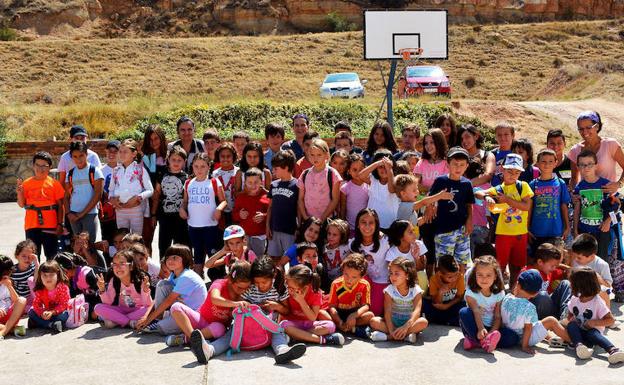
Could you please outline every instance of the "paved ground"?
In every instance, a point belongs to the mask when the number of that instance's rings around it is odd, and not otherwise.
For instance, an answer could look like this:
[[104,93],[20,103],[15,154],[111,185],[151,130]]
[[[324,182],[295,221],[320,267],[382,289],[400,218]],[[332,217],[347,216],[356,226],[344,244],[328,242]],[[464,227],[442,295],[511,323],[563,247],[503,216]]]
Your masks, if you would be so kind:
[[[549,349],[546,345],[538,346],[536,356],[532,357],[517,349],[497,351],[492,355],[478,352],[465,352],[461,346],[461,332],[455,328],[433,326],[426,330],[415,346],[391,343],[374,344],[365,341],[349,340],[342,348],[310,346],[305,356],[291,365],[279,367],[275,365],[270,351],[250,352],[216,358],[206,366],[197,365],[189,349],[167,348],[162,337],[137,335],[125,329],[104,330],[96,324],[90,324],[54,336],[31,330],[25,339],[8,338],[0,343],[2,367],[12,369],[2,371],[2,384],[18,384],[43,383],[51,385],[63,385],[78,383],[93,385],[117,383],[125,385],[140,384],[165,384],[258,385],[282,383],[299,384],[402,384],[503,384],[508,385],[542,383],[557,385],[583,384],[620,385],[624,382],[624,365],[609,366],[604,352],[600,352],[590,361],[578,361],[570,350]],[[11,253],[15,243],[23,237],[21,226],[22,213],[15,204],[1,203],[0,211],[0,253]],[[624,347],[624,331],[611,329],[607,335],[617,346]],[[623,319],[624,304],[614,304],[612,310],[617,319]]]

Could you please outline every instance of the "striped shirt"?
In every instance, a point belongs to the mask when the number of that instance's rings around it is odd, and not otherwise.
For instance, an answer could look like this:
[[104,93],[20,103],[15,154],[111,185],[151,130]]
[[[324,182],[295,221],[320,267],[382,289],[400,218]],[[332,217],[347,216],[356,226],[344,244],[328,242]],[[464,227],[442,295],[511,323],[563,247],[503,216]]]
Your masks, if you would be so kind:
[[27,269],[23,271],[18,271],[16,268],[11,275],[11,280],[13,281],[13,285],[18,295],[27,298],[30,294],[30,289],[28,286],[28,277],[34,276],[35,270],[35,264],[31,263]]
[[262,292],[258,289],[256,285],[251,285],[247,291],[243,293],[241,297],[252,304],[260,305],[267,301],[271,301],[278,302],[282,301],[288,298],[288,294],[286,291],[281,297],[277,290],[273,286],[268,292]]

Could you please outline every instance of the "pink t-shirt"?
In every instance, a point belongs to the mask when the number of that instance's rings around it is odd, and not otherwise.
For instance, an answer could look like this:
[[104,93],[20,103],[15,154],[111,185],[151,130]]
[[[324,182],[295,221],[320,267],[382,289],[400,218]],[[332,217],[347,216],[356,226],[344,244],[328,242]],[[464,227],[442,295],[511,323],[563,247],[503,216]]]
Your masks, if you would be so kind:
[[[568,311],[574,315],[576,321],[582,324],[586,321],[593,319],[601,319],[611,311],[606,305],[603,299],[596,295],[594,298],[586,302],[581,302],[579,297],[573,295],[568,305]],[[602,333],[604,333],[604,327],[595,327]]]
[[[139,308],[148,306],[152,304],[152,299],[149,291],[145,293],[143,290],[137,291],[133,283],[130,283],[129,287],[122,284],[121,283],[119,292],[117,294],[119,297],[118,306],[126,308]],[[112,278],[108,283],[106,292],[99,294],[103,304],[113,304],[115,297],[115,290],[113,280]]]
[[[333,168],[327,165],[326,168],[319,172],[317,172],[312,168],[305,172],[300,176],[297,184],[301,191],[304,191],[304,202],[307,214],[319,218],[321,217],[323,213],[329,205],[331,201],[330,197],[331,189],[328,182],[328,172],[332,172],[332,185],[342,182],[342,178],[338,172]],[[304,175],[305,177],[305,184],[304,181]]]
[[[481,226],[485,227],[488,226],[486,215],[486,209],[485,200],[480,200],[482,201],[477,200],[478,204],[473,204],[473,213],[472,217],[474,226]],[[480,185],[476,187],[482,190],[487,190],[492,186],[488,183]]]
[[[615,160],[615,154],[620,145],[614,138],[602,138],[597,156],[598,161],[597,170],[598,175],[607,179],[612,182],[617,181],[616,170],[617,163]],[[568,156],[573,162],[578,163],[577,158],[581,151],[585,149],[583,143],[579,143],[574,145],[569,152]]]
[[232,319],[232,314],[233,308],[217,306],[212,304],[211,292],[216,289],[218,289],[223,299],[231,300],[228,290],[228,279],[221,279],[213,282],[207,295],[206,299],[199,309],[199,312],[202,318],[208,322],[219,322],[227,325]]
[[369,196],[369,185],[365,183],[358,186],[353,181],[349,181],[341,186],[341,192],[345,194],[346,198],[346,219],[351,229],[355,229],[355,220],[359,211],[367,207]]
[[430,188],[437,177],[443,175],[448,174],[449,171],[447,161],[441,161],[435,164],[430,162],[429,160],[421,159],[416,165],[413,171],[414,174],[421,174],[421,184],[426,187]]

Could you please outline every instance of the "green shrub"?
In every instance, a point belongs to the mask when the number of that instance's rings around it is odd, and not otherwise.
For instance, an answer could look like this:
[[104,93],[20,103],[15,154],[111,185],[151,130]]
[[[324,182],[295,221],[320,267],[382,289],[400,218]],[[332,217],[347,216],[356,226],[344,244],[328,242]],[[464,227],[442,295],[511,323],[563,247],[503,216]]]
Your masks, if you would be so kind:
[[326,15],[325,19],[330,28],[331,32],[341,32],[352,31],[356,29],[356,27],[353,23],[349,23],[347,19],[343,16],[334,11]]
[[0,27],[0,41],[12,41],[17,40],[18,36],[17,32],[13,29],[8,27]]

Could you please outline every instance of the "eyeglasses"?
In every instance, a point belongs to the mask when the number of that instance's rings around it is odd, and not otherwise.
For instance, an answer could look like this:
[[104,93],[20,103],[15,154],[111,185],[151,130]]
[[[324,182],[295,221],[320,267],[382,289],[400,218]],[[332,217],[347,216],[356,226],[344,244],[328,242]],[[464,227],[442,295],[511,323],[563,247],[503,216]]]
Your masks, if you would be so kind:
[[580,163],[579,162],[578,167],[581,169],[594,167],[597,164],[595,163],[589,163],[583,164],[585,163]]
[[113,263],[111,264],[113,268],[120,268],[125,267],[131,265],[130,261],[125,263]]
[[578,131],[588,131],[594,128],[598,125],[598,123],[594,123],[594,124],[588,127],[578,127]]

